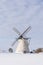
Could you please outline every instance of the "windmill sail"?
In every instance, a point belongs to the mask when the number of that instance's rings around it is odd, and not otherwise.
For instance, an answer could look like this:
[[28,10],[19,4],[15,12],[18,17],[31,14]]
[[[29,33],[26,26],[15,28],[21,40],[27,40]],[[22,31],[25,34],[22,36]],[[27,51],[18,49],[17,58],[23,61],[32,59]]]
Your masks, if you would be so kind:
[[20,33],[14,26],[13,30],[19,35],[20,35]]

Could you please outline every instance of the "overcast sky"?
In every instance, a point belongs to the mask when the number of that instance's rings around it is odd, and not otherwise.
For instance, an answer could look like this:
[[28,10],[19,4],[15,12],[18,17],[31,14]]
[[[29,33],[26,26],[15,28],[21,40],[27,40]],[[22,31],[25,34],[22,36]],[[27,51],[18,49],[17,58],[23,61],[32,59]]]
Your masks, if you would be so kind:
[[15,40],[18,36],[14,31],[13,28],[16,27],[21,33],[29,26],[33,27],[32,28],[30,32],[26,34],[28,36],[26,37],[31,37],[30,44],[30,48],[31,50],[35,49],[39,47],[43,47],[43,0],[0,0],[0,49],[4,50],[2,49],[9,49],[7,48],[11,47],[11,45]]

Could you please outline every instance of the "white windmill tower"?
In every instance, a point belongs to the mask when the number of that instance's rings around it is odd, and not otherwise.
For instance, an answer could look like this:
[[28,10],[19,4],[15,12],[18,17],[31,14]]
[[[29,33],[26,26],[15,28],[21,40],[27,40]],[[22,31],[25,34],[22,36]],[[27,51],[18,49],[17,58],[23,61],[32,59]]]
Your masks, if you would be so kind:
[[[24,35],[27,33],[25,32],[29,32],[31,28],[31,26],[29,26],[21,35],[20,33],[15,27],[14,30],[19,36],[13,43],[12,46],[13,47],[18,40],[18,43],[15,53],[29,53],[29,44],[31,43],[28,43],[28,39],[30,40],[30,38],[25,38]],[[12,51],[11,47],[10,49],[9,49],[11,53]]]

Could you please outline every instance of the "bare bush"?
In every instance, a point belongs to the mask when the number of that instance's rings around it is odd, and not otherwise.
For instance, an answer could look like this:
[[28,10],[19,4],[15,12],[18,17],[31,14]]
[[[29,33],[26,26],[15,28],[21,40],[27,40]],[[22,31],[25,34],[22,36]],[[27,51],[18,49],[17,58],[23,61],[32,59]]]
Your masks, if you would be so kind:
[[43,52],[43,48],[39,48],[33,51],[36,53],[38,53]]

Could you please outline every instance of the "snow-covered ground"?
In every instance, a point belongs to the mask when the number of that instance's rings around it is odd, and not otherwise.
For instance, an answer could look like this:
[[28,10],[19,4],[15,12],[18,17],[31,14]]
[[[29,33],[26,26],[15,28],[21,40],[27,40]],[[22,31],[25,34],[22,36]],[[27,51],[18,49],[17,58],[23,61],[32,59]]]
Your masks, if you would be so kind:
[[4,53],[0,53],[0,65],[43,65],[43,53],[37,54],[18,54],[10,53],[8,54]]

